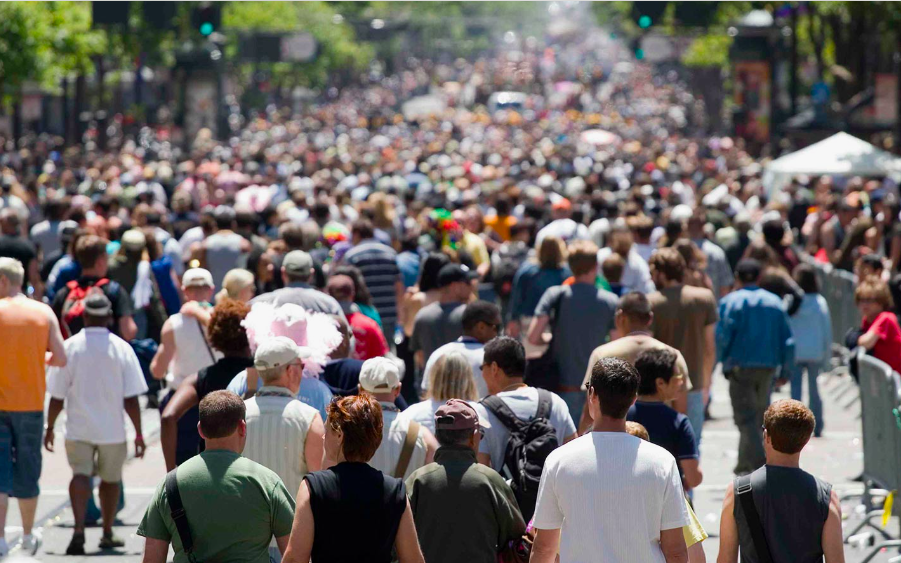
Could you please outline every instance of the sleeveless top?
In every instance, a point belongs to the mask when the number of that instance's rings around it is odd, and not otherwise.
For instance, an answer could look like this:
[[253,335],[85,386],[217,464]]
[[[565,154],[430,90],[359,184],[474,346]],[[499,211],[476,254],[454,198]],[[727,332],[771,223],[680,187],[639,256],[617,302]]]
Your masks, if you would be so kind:
[[[311,563],[390,563],[393,558],[393,550],[400,521],[406,507],[407,499],[403,481],[386,475],[363,462],[343,462],[329,469],[308,474],[304,478],[310,490],[312,511],[314,519],[314,537]],[[352,534],[352,541],[347,541]]]
[[172,329],[176,347],[166,379],[169,387],[175,389],[187,377],[213,364],[222,357],[220,353],[208,345],[201,325],[195,318],[183,316],[180,312],[168,318]]
[[0,356],[3,360],[0,366],[0,411],[35,412],[43,412],[46,386],[45,373],[45,357],[50,331],[49,309],[44,305],[22,296],[0,299]]
[[198,397],[198,404],[207,394],[220,390],[225,390],[234,377],[242,371],[253,366],[253,359],[248,357],[223,357],[214,364],[206,367],[199,371],[196,386]]
[[242,253],[241,249],[244,240],[242,236],[233,232],[231,233],[215,233],[207,238],[205,242],[206,251],[205,255],[207,268],[212,275],[216,290],[220,290],[224,276],[228,271],[237,267]]
[[[822,539],[823,527],[828,516],[831,493],[831,485],[798,468],[765,465],[751,474],[752,495],[774,563],[823,563]],[[759,561],[736,489],[733,514],[738,528],[741,563],[755,563]]]

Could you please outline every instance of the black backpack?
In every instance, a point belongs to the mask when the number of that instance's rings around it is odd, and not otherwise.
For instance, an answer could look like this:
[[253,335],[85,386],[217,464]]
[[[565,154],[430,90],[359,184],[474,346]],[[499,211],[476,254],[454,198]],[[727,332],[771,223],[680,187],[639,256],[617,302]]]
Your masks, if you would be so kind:
[[549,421],[552,401],[550,392],[544,389],[537,389],[539,406],[536,415],[529,421],[520,420],[501,398],[491,395],[482,399],[481,404],[491,411],[510,432],[510,436],[504,456],[504,466],[512,479],[511,486],[525,521],[529,522],[534,512],[542,470],[547,457],[559,444],[556,431]]

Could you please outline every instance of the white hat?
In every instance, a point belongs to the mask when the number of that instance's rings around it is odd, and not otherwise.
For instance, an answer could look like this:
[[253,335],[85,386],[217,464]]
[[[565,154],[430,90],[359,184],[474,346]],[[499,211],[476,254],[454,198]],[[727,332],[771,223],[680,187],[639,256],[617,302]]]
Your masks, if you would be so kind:
[[298,359],[302,359],[309,356],[309,350],[302,349],[291,339],[285,336],[278,336],[266,340],[259,345],[254,356],[254,368],[262,370],[273,369],[287,365]]
[[135,229],[131,229],[122,234],[121,241],[122,246],[130,250],[138,250],[143,249],[146,243],[146,239],[144,235],[140,230]]
[[363,364],[360,371],[359,382],[362,389],[371,393],[378,393],[389,392],[401,385],[401,378],[399,369],[396,363],[389,359],[384,357],[377,357],[366,360]]
[[203,268],[193,268],[188,270],[183,274],[182,283],[183,287],[215,287],[211,273],[207,270]]

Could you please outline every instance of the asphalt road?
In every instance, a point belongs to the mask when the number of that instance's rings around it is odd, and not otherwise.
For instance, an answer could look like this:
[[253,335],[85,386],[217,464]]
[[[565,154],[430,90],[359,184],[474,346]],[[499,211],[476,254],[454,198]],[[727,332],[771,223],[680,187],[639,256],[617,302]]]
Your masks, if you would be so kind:
[[[116,533],[127,541],[123,549],[102,552],[97,546],[101,533],[100,527],[87,529],[87,555],[83,557],[66,557],[64,553],[72,532],[72,514],[68,502],[67,488],[71,473],[61,447],[53,454],[45,453],[37,521],[43,532],[44,544],[36,559],[43,561],[72,563],[91,560],[102,554],[106,562],[139,562],[144,540],[134,533],[150,498],[165,472],[158,436],[159,416],[155,411],[144,410],[144,433],[149,442],[145,458],[130,460],[126,466],[123,479],[126,489],[126,506],[119,514]],[[821,377],[820,385],[824,403],[826,423],[824,437],[811,441],[802,455],[802,468],[832,483],[841,495],[857,492],[863,487],[852,479],[862,471],[862,452],[860,434],[859,405],[856,388],[847,376],[828,374]],[[705,425],[701,447],[704,482],[695,491],[696,513],[711,537],[704,544],[708,561],[716,561],[720,512],[723,495],[732,478],[731,472],[735,463],[738,434],[732,421],[727,382],[717,375],[714,381],[711,410],[713,419]],[[18,511],[14,499],[11,503],[6,537],[15,543],[21,533]],[[847,530],[861,520],[853,500],[844,505]],[[860,562],[870,549],[848,546],[845,557],[849,563]],[[899,551],[881,552],[873,561],[885,563],[899,557]],[[896,517],[886,529],[897,537],[899,525]],[[773,398],[787,397],[788,390],[784,389]],[[64,427],[61,420],[56,426],[59,431]],[[59,435],[56,444],[62,444],[63,436]]]

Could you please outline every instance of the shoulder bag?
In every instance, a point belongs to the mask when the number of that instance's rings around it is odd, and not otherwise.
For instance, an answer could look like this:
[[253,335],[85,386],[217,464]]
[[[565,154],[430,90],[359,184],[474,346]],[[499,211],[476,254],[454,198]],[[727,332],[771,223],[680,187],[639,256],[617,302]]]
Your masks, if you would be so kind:
[[194,544],[190,529],[178,487],[176,475],[177,469],[174,469],[167,474],[165,485],[167,499],[170,509],[170,514],[173,520],[184,551],[190,563],[198,563],[193,553]]
[[418,422],[411,420],[408,426],[407,432],[394,474],[395,478],[403,479],[412,457],[414,451],[420,428],[420,424]]
[[759,563],[773,563],[773,562],[756,506],[755,506],[752,494],[751,478],[750,474],[739,477],[737,481],[736,496],[736,501],[740,503],[744,516],[749,528],[752,540]]

